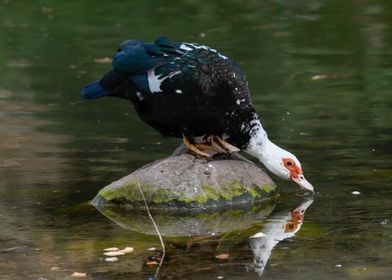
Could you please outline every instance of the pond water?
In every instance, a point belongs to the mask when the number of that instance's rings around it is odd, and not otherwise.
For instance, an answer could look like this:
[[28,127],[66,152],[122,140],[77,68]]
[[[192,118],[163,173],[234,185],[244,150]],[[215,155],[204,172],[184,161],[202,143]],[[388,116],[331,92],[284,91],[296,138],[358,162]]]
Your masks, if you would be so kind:
[[[279,0],[257,1],[146,1],[142,0],[109,2],[40,0],[34,1],[2,0],[0,7],[0,279],[70,279],[73,272],[86,273],[86,279],[147,279],[155,274],[157,267],[144,264],[160,255],[159,251],[147,250],[152,247],[160,249],[160,243],[143,212],[131,213],[99,212],[88,203],[102,187],[145,164],[170,154],[179,144],[178,139],[165,139],[138,119],[132,107],[122,100],[108,98],[89,102],[80,99],[79,92],[84,83],[97,79],[110,67],[102,58],[110,57],[120,41],[132,37],[149,41],[162,35],[178,40],[201,42],[222,51],[240,64],[247,74],[253,99],[271,139],[299,156],[308,178],[318,191],[312,201],[292,184],[275,178],[282,195],[277,203],[248,209],[230,209],[181,217],[153,212],[165,233],[167,254],[158,276],[165,279],[392,279],[392,167],[391,163],[392,139],[392,2],[387,0],[366,1],[289,1]],[[104,248],[133,246],[136,252],[122,256],[114,263],[104,262]],[[200,234],[191,236],[184,226],[193,222],[203,220]],[[179,230],[174,235],[173,226]]]

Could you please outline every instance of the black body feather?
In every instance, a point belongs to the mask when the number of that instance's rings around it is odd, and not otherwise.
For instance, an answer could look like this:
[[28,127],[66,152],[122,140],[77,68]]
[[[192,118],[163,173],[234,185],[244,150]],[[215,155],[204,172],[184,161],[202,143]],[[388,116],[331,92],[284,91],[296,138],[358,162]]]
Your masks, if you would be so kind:
[[145,43],[135,40],[130,40],[123,42],[113,58],[113,69],[106,74],[101,80],[88,85],[83,89],[82,94],[85,98],[95,98],[103,96],[114,96],[130,100],[134,106],[141,119],[165,136],[181,137],[185,135],[190,140],[200,136],[217,135],[238,148],[245,149],[249,143],[254,124],[253,120],[258,119],[250,98],[246,77],[236,63],[215,50],[198,44],[182,43],[174,42],[165,38],[159,38],[153,43]]

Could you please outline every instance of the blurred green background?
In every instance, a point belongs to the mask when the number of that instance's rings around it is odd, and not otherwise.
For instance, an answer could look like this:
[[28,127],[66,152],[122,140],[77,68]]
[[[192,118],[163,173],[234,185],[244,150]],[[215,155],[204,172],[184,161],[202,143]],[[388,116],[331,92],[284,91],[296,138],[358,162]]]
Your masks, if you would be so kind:
[[[313,279],[316,271],[321,279],[387,279],[391,273],[392,251],[391,206],[392,194],[391,144],[392,94],[392,2],[387,0],[307,1],[241,1],[237,0],[215,1],[117,1],[113,2],[81,1],[20,1],[2,0],[0,6],[0,215],[3,226],[0,230],[0,278],[9,279],[64,279],[77,269],[86,271],[91,279],[120,279],[132,277],[146,279],[151,273],[149,268],[118,263],[114,268],[102,261],[101,248],[116,242],[142,248],[158,241],[156,237],[133,233],[119,227],[84,203],[93,198],[100,188],[145,164],[170,154],[180,143],[178,139],[165,139],[139,120],[130,104],[118,99],[80,100],[80,88],[86,83],[100,78],[111,66],[102,62],[102,58],[110,58],[122,40],[134,38],[150,41],[162,35],[178,41],[199,42],[218,49],[239,63],[247,75],[253,101],[272,140],[296,154],[301,159],[304,170],[318,193],[301,231],[295,239],[275,248],[269,263],[278,264],[266,268],[262,279]],[[225,279],[255,279],[251,271],[234,269],[238,263],[252,263],[252,255],[244,237],[234,235],[228,239],[228,249],[233,255],[238,250],[242,253],[224,266],[211,259],[212,272],[203,275],[204,279],[216,279],[217,275],[225,275]],[[181,252],[188,273],[180,279],[198,279],[197,266],[216,253],[216,247],[200,245],[200,249],[189,254],[179,244],[176,252]],[[291,209],[303,195],[293,184],[276,179],[284,196],[277,209]],[[178,261],[168,262],[163,269],[163,276],[176,278]],[[359,191],[362,195],[352,196],[351,191]],[[140,256],[131,260],[141,263]]]

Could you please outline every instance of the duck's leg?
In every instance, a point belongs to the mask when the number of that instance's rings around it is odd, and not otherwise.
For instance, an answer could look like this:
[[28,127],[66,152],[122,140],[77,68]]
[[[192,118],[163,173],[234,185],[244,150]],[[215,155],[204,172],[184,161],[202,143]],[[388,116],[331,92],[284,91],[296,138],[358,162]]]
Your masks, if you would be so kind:
[[[190,142],[186,137],[186,136],[183,135],[183,141],[186,148],[196,154],[202,157],[204,157],[209,159],[215,154],[211,154],[206,151],[204,151],[200,150],[202,144],[197,144],[198,146],[195,145],[191,143]],[[205,145],[206,147],[208,146],[206,145]]]
[[215,149],[218,150],[222,151],[222,153],[230,154],[235,152],[239,152],[240,150],[240,149],[228,143],[219,137],[214,135],[210,135],[207,140],[208,140]]
[[219,154],[228,154],[241,151],[238,148],[226,142],[217,136],[213,135],[211,135],[207,137],[205,142],[201,143],[191,144],[189,140],[184,136],[183,137],[184,144],[187,148],[189,150],[195,153],[200,156],[205,157],[211,159],[214,155]]

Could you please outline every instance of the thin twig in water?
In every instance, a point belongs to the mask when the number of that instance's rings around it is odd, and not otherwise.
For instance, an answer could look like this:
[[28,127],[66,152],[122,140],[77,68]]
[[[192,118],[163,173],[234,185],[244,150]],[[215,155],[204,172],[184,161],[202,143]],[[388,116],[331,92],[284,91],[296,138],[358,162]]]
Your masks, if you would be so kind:
[[144,202],[148,215],[152,222],[156,232],[157,232],[161,244],[162,250],[162,256],[158,267],[155,274],[155,278],[158,278],[158,275],[161,267],[164,261],[165,256],[166,252],[165,249],[165,245],[162,236],[156,223],[151,213],[147,202],[142,189],[140,185],[139,180],[137,180],[137,185],[138,187]]

